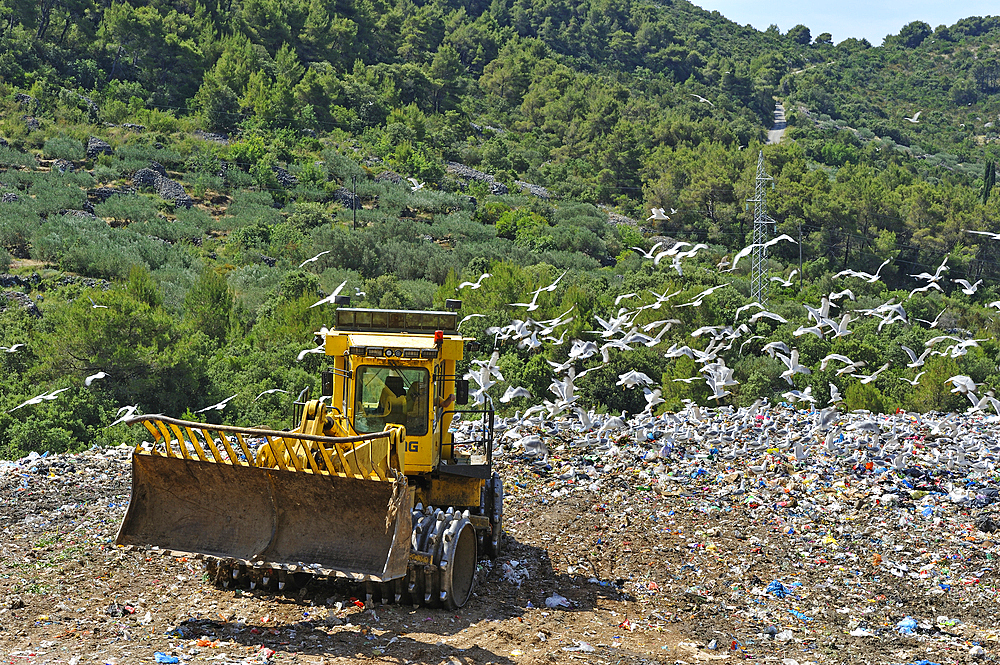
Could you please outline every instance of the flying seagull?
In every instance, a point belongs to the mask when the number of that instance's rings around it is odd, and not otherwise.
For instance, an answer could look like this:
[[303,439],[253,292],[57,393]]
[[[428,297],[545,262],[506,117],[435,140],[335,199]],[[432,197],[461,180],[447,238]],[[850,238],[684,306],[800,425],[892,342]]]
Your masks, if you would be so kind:
[[273,389],[269,389],[263,391],[255,397],[253,401],[257,401],[263,396],[267,394],[280,393],[286,393],[287,395],[288,391],[281,389],[275,388]]
[[661,221],[669,220],[669,217],[665,214],[665,210],[662,208],[651,208],[651,215],[645,221],[652,221],[656,220]]
[[340,294],[342,290],[345,286],[348,280],[344,280],[330,295],[311,305],[310,304],[310,308],[318,306],[322,304],[330,303],[334,302],[336,297]]
[[304,267],[307,263],[315,262],[322,256],[326,254],[331,253],[332,250],[327,250],[321,252],[314,256],[305,260],[297,266],[300,268]]
[[467,281],[461,283],[458,287],[459,291],[465,288],[470,288],[474,290],[480,288],[484,279],[488,278],[492,276],[490,273],[483,273],[475,282]]
[[89,295],[88,298],[92,304],[92,308],[108,308],[108,306],[104,305],[100,305],[96,303],[93,300]]
[[420,182],[414,178],[410,177],[406,179],[411,183],[411,191],[415,192],[421,189],[425,186],[425,183]]
[[85,386],[89,387],[95,380],[104,379],[107,375],[107,373],[103,371],[98,371],[98,372],[87,377],[84,382]]
[[45,393],[32,398],[9,410],[8,413],[15,411],[25,406],[38,404],[46,400],[54,400],[62,392],[69,390],[69,388],[61,388],[53,391],[49,393]]
[[215,410],[222,411],[227,405],[229,401],[235,398],[238,394],[235,394],[217,403],[209,406],[196,411],[193,413],[202,413],[211,410]]
[[16,352],[19,348],[24,346],[24,343],[16,343],[8,347],[0,346],[0,350],[4,351],[8,353],[12,353]]
[[905,120],[913,124],[917,124],[919,121],[919,117],[923,111],[918,111],[911,117],[904,117],[904,121]]
[[714,104],[709,100],[699,95],[694,93],[690,93],[690,95],[694,97],[701,103],[706,103],[714,107]]

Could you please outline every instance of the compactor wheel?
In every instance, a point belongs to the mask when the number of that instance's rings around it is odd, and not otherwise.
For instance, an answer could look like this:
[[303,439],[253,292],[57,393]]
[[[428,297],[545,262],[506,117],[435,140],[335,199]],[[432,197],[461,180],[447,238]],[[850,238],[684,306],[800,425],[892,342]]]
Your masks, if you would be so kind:
[[468,512],[460,513],[453,508],[446,510],[419,507],[413,511],[413,528],[411,543],[414,550],[430,554],[432,563],[428,565],[410,563],[406,579],[406,589],[409,600],[416,606],[420,604],[451,609],[462,607],[470,597],[475,577],[477,557],[477,536],[468,516]]

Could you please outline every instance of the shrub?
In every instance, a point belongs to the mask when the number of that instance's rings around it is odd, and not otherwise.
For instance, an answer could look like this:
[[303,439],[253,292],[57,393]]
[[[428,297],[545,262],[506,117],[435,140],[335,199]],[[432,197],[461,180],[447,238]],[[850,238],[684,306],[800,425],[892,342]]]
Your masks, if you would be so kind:
[[23,153],[8,147],[4,147],[0,146],[0,166],[8,167],[23,166],[21,167],[33,168],[37,167],[37,161],[30,153]]
[[85,150],[84,146],[80,141],[67,137],[53,137],[45,141],[43,148],[43,156],[48,159],[84,160],[85,156]]

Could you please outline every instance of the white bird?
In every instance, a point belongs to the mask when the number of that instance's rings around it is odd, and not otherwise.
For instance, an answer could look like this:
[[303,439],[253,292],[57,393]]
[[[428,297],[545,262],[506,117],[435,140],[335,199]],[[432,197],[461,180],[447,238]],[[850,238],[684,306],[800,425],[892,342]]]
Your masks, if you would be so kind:
[[966,230],[964,232],[968,233],[986,236],[994,240],[1000,240],[1000,233],[995,233],[986,231]]
[[911,362],[907,364],[907,367],[914,368],[924,365],[926,357],[931,353],[932,349],[928,348],[924,350],[922,354],[918,357],[914,351],[905,345],[901,345],[902,350],[909,356]]
[[651,208],[651,215],[645,221],[662,221],[669,220],[669,217],[665,214],[665,210],[662,208]]
[[12,412],[25,406],[37,404],[47,400],[54,400],[62,392],[69,390],[69,388],[61,388],[53,391],[49,393],[45,393],[32,398],[9,410],[8,413]]
[[566,270],[553,282],[547,286],[539,288],[539,291],[554,292],[561,279],[569,272]]
[[17,350],[26,345],[23,343],[16,343],[8,347],[0,346],[0,350],[9,353],[13,353],[17,351]]
[[412,177],[408,177],[407,179],[411,184],[411,191],[415,192],[421,189],[425,186],[425,183],[420,182],[416,179]]
[[930,329],[936,328],[942,315],[947,311],[947,308],[941,310],[934,320],[932,321],[917,318],[915,319],[919,322],[927,323]]
[[697,94],[693,93],[689,93],[690,95],[694,97],[701,103],[706,103],[714,107],[714,104],[709,100]]
[[344,280],[331,294],[310,306],[312,308],[323,304],[330,303],[334,303],[335,299],[341,292],[345,286],[348,280]]
[[222,411],[227,405],[229,401],[235,398],[239,394],[235,394],[217,403],[209,406],[196,411],[193,413],[202,413],[211,410],[215,410]]
[[307,259],[300,263],[298,267],[301,268],[307,264],[312,262],[316,262],[323,255],[331,253],[332,250],[325,250],[312,257]]
[[469,320],[475,318],[481,318],[487,315],[480,313],[474,313],[466,316],[462,318],[459,322],[456,327],[462,327],[460,326]]
[[773,359],[777,351],[780,351],[786,354],[792,353],[787,345],[787,344],[782,341],[775,341],[767,344],[762,347],[762,351],[768,353]]
[[765,310],[756,313],[750,317],[749,322],[754,323],[763,318],[767,318],[781,324],[788,323],[788,321],[779,315]]
[[526,308],[526,312],[531,312],[537,310],[539,307],[537,300],[541,290],[537,290],[533,292],[533,297],[529,303],[509,303],[509,306],[524,307]]
[[616,385],[625,387],[630,389],[635,387],[640,384],[650,385],[653,384],[653,380],[644,373],[635,370],[631,370],[623,374],[619,375],[619,380]]
[[919,117],[923,111],[917,111],[912,117],[908,117],[904,116],[904,120],[916,125],[919,121]]
[[828,404],[835,404],[843,400],[843,399],[836,385],[830,382],[829,387],[831,396]]
[[815,334],[820,340],[825,339],[824,333],[821,327],[817,325],[809,327],[805,326],[801,326],[793,332],[793,336],[798,337],[804,334]]
[[92,308],[103,308],[107,309],[109,307],[105,305],[100,305],[94,302],[92,298],[88,296],[88,298],[92,304]]
[[139,409],[139,405],[133,405],[131,406],[124,406],[119,408],[116,413],[117,419],[108,425],[109,428],[130,418],[136,414]]
[[920,372],[912,379],[908,379],[904,377],[899,377],[898,376],[899,380],[909,383],[912,387],[918,385],[921,376],[926,373],[926,370]]
[[975,294],[979,286],[979,285],[983,283],[983,279],[980,279],[976,282],[974,284],[970,284],[967,280],[963,279],[953,279],[952,282],[959,284],[964,287],[962,290],[963,293],[970,296]]
[[860,383],[865,384],[870,383],[876,379],[878,375],[890,366],[890,362],[887,362],[880,367],[880,368],[870,375],[851,374],[852,377],[860,379]]
[[784,362],[787,368],[780,376],[786,380],[789,385],[793,385],[792,377],[797,373],[808,374],[812,374],[809,368],[799,364],[799,353],[798,349],[792,349],[789,356],[778,353],[777,357]]
[[302,361],[307,355],[312,354],[324,354],[326,349],[325,344],[320,344],[317,348],[307,349],[299,352],[297,356],[297,361]]
[[289,391],[281,389],[275,388],[273,389],[269,389],[263,391],[255,397],[253,401],[257,401],[263,396],[268,394],[279,393],[283,393],[288,394]]
[[787,288],[793,285],[792,279],[799,273],[798,269],[793,269],[787,278],[783,278],[779,276],[773,276],[769,279],[771,281],[780,283],[783,287]]
[[703,299],[716,291],[729,285],[729,283],[714,286],[704,290],[700,293],[690,302],[676,305],[673,307],[701,306]]
[[855,294],[849,289],[845,289],[841,291],[829,294],[828,300],[832,302],[846,296],[852,301],[856,300]]
[[860,278],[869,283],[873,283],[879,279],[881,271],[892,259],[886,259],[880,266],[874,275],[861,271],[855,271],[851,269],[847,269],[839,272],[832,277],[836,279],[846,276],[852,276]]
[[935,281],[930,281],[925,286],[914,288],[909,294],[908,299],[913,297],[917,293],[925,293],[931,289],[935,289],[939,291],[943,291],[942,287]]
[[492,276],[490,273],[484,273],[474,282],[466,281],[461,283],[458,287],[458,290],[461,290],[465,288],[470,288],[474,290],[480,288],[484,279],[488,278]]
[[519,397],[531,397],[531,393],[526,388],[522,387],[509,386],[506,390],[504,394],[499,400],[503,403],[508,403],[512,400]]
[[618,295],[615,300],[614,303],[615,306],[618,306],[622,300],[632,298],[637,296],[638,294],[634,292],[629,293]]
[[662,392],[660,388],[657,388],[651,391],[649,388],[644,388],[644,397],[647,403],[647,410],[650,411],[658,405],[666,401],[662,398]]
[[662,241],[656,243],[652,246],[648,252],[639,247],[634,246],[629,248],[634,250],[645,258],[648,259],[653,259],[657,249],[664,244]]
[[103,371],[98,371],[98,372],[89,376],[84,379],[85,386],[89,387],[95,380],[104,379],[107,375],[107,373]]
[[963,375],[955,375],[944,381],[945,384],[951,383],[953,386],[951,392],[967,394],[975,391],[979,384],[976,384],[970,377]]

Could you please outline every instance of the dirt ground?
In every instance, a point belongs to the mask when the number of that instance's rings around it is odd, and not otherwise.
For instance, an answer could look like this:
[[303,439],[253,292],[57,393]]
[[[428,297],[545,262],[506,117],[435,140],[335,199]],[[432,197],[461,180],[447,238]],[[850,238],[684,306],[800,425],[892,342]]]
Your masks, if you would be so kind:
[[[593,663],[689,663],[759,659],[784,663],[961,663],[996,658],[996,544],[972,526],[975,514],[940,509],[944,521],[927,527],[899,525],[894,514],[870,500],[869,492],[830,484],[827,498],[844,504],[843,511],[805,513],[799,502],[818,501],[815,484],[791,474],[784,483],[759,487],[753,498],[721,491],[735,476],[678,477],[676,485],[653,487],[642,475],[647,464],[626,450],[604,465],[600,486],[562,480],[515,457],[497,464],[508,486],[506,551],[495,564],[483,561],[474,597],[458,612],[390,605],[363,606],[364,588],[320,579],[293,593],[218,588],[209,582],[203,562],[117,548],[113,542],[130,494],[129,450],[115,449],[20,462],[0,473],[0,512],[4,537],[0,547],[0,663],[138,663],[165,662],[270,663]],[[920,623],[912,634],[899,634],[896,624],[910,615]],[[765,590],[780,579],[779,592]]]

